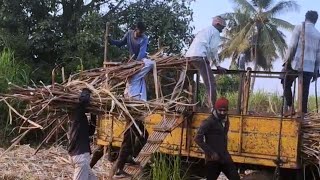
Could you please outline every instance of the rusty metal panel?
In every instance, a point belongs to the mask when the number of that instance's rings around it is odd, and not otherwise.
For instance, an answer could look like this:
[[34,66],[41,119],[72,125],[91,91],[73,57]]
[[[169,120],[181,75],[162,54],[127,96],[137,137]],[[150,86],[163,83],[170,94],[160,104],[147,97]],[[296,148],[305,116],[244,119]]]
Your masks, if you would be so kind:
[[[245,116],[236,116],[230,115],[230,129],[228,135],[228,148],[235,162],[239,163],[269,166],[275,166],[274,161],[277,157],[277,151],[278,137],[280,125],[280,117],[267,117]],[[162,144],[160,150],[162,152],[170,154],[176,154],[181,153],[181,155],[194,157],[203,158],[203,153],[193,140],[196,132],[202,121],[207,118],[210,114],[202,113],[198,113],[194,115],[192,122],[191,136],[192,140],[189,152],[185,146],[187,139],[187,128],[178,127],[169,134]],[[290,168],[298,168],[297,158],[298,160],[299,122],[293,119],[284,119],[282,128],[281,149],[281,159],[285,161],[285,164],[281,167]],[[109,127],[110,121],[106,120],[102,120],[99,124],[98,139],[98,144],[107,145],[106,141],[101,138],[108,136],[106,127]],[[114,132],[113,145],[120,146],[122,133],[124,129],[124,123],[114,123]],[[146,118],[146,126],[150,134],[153,132],[152,127],[161,121],[161,114],[154,114]],[[182,148],[180,151],[180,144]]]

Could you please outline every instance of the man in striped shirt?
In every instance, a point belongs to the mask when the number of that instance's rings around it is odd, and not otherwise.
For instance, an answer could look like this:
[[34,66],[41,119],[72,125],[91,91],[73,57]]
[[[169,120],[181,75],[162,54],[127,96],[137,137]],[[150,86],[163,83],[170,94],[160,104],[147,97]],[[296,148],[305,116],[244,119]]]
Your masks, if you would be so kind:
[[[318,13],[315,11],[308,11],[305,16],[305,40],[304,57],[303,64],[301,59],[303,46],[302,41],[302,25],[298,25],[294,28],[291,40],[286,54],[285,63],[285,67],[292,67],[293,70],[298,71],[302,66],[303,74],[303,86],[302,109],[302,113],[307,113],[309,91],[310,83],[316,80],[318,74],[320,61],[320,33],[315,27],[318,17]],[[291,76],[287,76],[283,82],[284,88],[284,94],[288,108],[288,112],[285,112],[283,115],[288,116],[295,113],[292,107],[292,92],[291,88],[295,78]]]

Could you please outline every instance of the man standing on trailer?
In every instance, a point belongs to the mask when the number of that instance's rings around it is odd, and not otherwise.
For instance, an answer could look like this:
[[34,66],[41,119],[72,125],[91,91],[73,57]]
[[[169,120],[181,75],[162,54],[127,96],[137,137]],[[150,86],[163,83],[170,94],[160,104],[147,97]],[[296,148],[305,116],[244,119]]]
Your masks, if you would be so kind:
[[210,62],[211,62],[216,66],[218,71],[222,73],[226,71],[226,69],[219,66],[218,48],[220,41],[220,34],[223,30],[225,28],[226,24],[225,20],[220,16],[215,16],[212,21],[212,25],[198,32],[188,50],[185,57],[192,59],[191,63],[199,72],[202,78],[205,85],[208,98],[208,104],[209,108],[212,108],[214,103],[216,100],[216,84],[214,76],[211,69]]
[[204,120],[199,128],[195,138],[195,141],[204,152],[205,154],[207,173],[207,180],[216,180],[222,171],[229,180],[240,180],[240,177],[229,153],[227,147],[227,142],[228,138],[227,136],[229,128],[229,120],[227,116],[228,112],[228,100],[222,97],[217,100],[215,104],[215,108],[210,116],[205,120]]
[[[124,36],[121,40],[117,40],[109,39],[109,43],[116,46],[121,47],[127,45],[130,55],[133,60],[140,61],[144,62],[144,66],[141,71],[131,77],[126,85],[125,94],[126,97],[137,100],[147,101],[146,84],[145,77],[148,72],[154,67],[155,62],[147,58],[148,37],[145,35],[146,27],[143,22],[138,22],[134,30],[129,30]],[[123,170],[126,162],[132,165],[138,165],[139,163],[132,159],[137,156],[143,147],[146,143],[148,138],[148,133],[143,123],[143,117],[138,117],[135,121],[137,125],[142,132],[142,135],[140,135],[135,125],[128,120],[127,125],[131,124],[128,129],[124,134],[123,141],[120,150],[118,158],[114,166],[115,173],[114,178],[121,178],[131,176]],[[100,146],[95,152],[91,161],[90,166],[93,167],[98,160],[103,156],[103,146]]]
[[[308,100],[310,83],[316,80],[318,75],[320,60],[320,32],[314,27],[318,19],[318,13],[315,11],[308,11],[305,16],[305,45],[304,50],[303,73],[303,86],[302,109],[302,113],[307,113],[308,109]],[[292,35],[291,41],[285,57],[285,64],[286,70],[291,70],[291,72],[297,72],[301,67],[302,61],[301,57],[303,44],[302,43],[302,25],[297,25],[294,29]],[[291,88],[293,83],[297,76],[286,76],[286,77],[282,83],[284,86],[284,94],[287,105],[289,107],[287,112],[284,113],[284,116],[289,116],[295,114],[293,107],[293,97]]]

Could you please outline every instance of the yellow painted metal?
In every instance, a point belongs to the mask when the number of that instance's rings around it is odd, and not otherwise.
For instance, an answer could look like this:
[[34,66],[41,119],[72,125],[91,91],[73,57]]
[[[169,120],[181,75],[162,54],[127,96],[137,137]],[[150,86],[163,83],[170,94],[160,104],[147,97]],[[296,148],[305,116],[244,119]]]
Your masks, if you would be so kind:
[[[247,116],[229,115],[230,127],[228,135],[228,148],[234,161],[238,163],[271,166],[275,166],[274,160],[277,158],[278,138],[280,123],[280,117],[267,117]],[[298,157],[299,127],[300,125],[298,121],[293,119],[284,119],[283,121],[281,143],[281,159],[285,162],[282,167],[287,168],[299,168]],[[186,145],[186,128],[182,128],[182,124],[181,127],[177,127],[165,140],[161,146],[160,151],[164,153],[173,154],[179,154],[180,146],[181,144],[181,155],[199,158],[204,158],[203,154],[200,148],[192,140],[190,152],[187,152]],[[111,131],[111,121],[104,119],[100,121],[98,128],[98,139],[97,143],[103,145],[108,145],[108,137]],[[120,122],[115,120],[112,146],[120,146],[121,144],[123,131],[125,127],[124,123],[118,123]],[[210,114],[201,113],[197,113],[193,116],[191,129],[193,138],[202,121],[207,118]],[[162,117],[161,114],[153,114],[145,119],[147,128],[150,134],[153,132],[152,127],[160,121]],[[184,130],[182,138],[181,136],[181,131]]]

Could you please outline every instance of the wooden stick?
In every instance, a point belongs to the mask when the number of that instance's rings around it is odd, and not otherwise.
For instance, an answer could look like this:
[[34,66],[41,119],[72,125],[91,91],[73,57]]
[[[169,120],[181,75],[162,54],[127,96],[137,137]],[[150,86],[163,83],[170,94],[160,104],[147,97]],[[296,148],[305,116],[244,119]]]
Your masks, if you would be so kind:
[[104,46],[104,60],[103,67],[106,68],[106,64],[105,64],[107,61],[108,47],[108,43],[109,29],[110,24],[108,21],[106,24],[105,36],[104,41],[105,39]]

